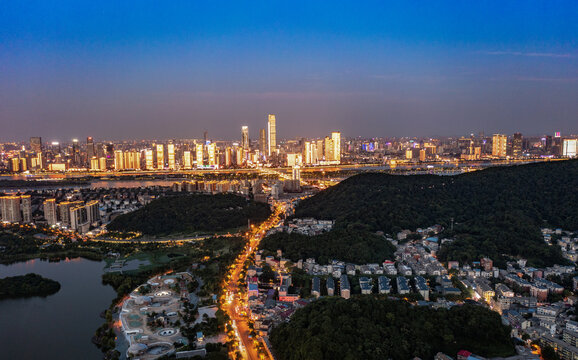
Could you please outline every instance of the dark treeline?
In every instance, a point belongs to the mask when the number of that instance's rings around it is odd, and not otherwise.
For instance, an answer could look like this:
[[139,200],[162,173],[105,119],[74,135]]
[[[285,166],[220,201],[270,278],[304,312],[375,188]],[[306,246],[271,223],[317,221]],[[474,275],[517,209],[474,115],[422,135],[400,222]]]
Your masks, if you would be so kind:
[[392,259],[395,248],[390,242],[385,240],[383,236],[379,236],[365,231],[355,231],[344,229],[340,229],[314,236],[310,236],[294,233],[290,234],[286,233],[276,233],[265,238],[262,242],[261,248],[273,252],[279,249],[283,250],[283,256],[293,261],[301,259],[314,258],[321,264],[327,263],[334,259],[358,264],[371,263],[380,263],[387,259]]
[[502,254],[526,257],[535,265],[539,266],[565,262],[558,248],[548,246],[543,242],[539,227],[550,226],[573,230],[578,229],[578,213],[575,208],[578,198],[578,160],[565,161],[493,168],[455,176],[437,176],[431,175],[399,176],[376,173],[355,176],[300,203],[296,210],[296,217],[312,217],[336,220],[336,228],[354,228],[374,231],[379,230],[394,234],[402,229],[413,229],[439,224],[449,229],[453,217],[455,225],[453,233],[448,231],[446,235],[455,235],[459,240],[449,246],[442,247],[438,257],[443,260],[471,261],[485,255],[499,261],[503,259]]
[[428,307],[414,307],[403,301],[390,301],[369,296],[361,296],[347,300],[339,298],[325,298],[314,302],[296,312],[289,323],[284,323],[273,329],[270,339],[277,357],[281,360],[362,359],[410,359],[416,357],[431,359],[439,351],[454,357],[459,350],[464,349],[486,357],[506,356],[514,355],[514,347],[510,340],[510,328],[502,325],[500,315],[482,307],[471,305],[456,306],[449,309],[432,309]]
[[249,219],[253,221],[263,221],[271,214],[268,205],[249,201],[242,197],[231,194],[206,195],[202,194],[189,194],[185,195],[168,196],[153,201],[142,208],[130,213],[119,216],[106,227],[113,231],[136,231],[155,236],[177,233],[191,233],[200,231],[215,232],[236,228],[246,225]]
[[46,296],[51,295],[59,291],[61,286],[57,281],[45,278],[37,274],[31,273],[21,276],[7,277],[0,280],[0,299],[40,296]]

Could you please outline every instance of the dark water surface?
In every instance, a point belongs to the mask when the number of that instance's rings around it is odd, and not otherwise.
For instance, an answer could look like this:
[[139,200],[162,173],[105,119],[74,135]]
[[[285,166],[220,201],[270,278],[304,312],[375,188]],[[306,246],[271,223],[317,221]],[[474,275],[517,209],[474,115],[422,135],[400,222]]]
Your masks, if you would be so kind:
[[8,265],[0,265],[0,277],[21,275],[33,272],[57,281],[62,285],[59,292],[45,298],[39,297],[20,299],[0,300],[0,359],[102,359],[102,353],[91,341],[94,332],[105,321],[98,315],[108,307],[116,295],[112,287],[102,285],[101,277],[105,263],[78,258],[59,262],[51,262],[36,260]]

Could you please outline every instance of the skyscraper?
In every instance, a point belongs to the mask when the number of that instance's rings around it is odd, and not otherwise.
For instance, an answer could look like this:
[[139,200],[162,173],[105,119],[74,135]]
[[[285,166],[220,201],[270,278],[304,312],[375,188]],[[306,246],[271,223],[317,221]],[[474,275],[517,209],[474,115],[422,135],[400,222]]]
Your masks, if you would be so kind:
[[0,209],[2,213],[2,221],[13,222],[20,222],[22,219],[20,205],[20,196],[4,196],[0,198]]
[[56,200],[53,198],[49,198],[51,199],[46,199],[43,203],[44,212],[44,216],[49,226],[56,225],[57,221],[58,223],[57,216],[57,209]]
[[26,223],[32,223],[32,210],[31,206],[32,204],[31,199],[31,195],[23,195],[19,198],[21,198],[22,221]]
[[212,166],[216,166],[217,164],[216,154],[217,150],[216,143],[212,143],[208,145],[207,144],[208,160],[208,165]]
[[242,138],[241,145],[243,149],[247,152],[250,150],[249,130],[248,126],[242,126],[241,131],[242,129]]
[[116,150],[114,153],[114,166],[115,170],[122,170],[125,168],[124,161],[124,155],[122,150]]
[[154,168],[153,154],[153,150],[151,149],[146,149],[145,152],[145,169],[148,170],[153,170]]
[[268,117],[267,138],[268,142],[267,155],[270,156],[275,151],[276,147],[276,119],[274,114],[269,114]]
[[204,153],[203,144],[196,144],[196,157],[197,167],[202,167],[204,164]]
[[262,128],[264,129],[260,129],[259,146],[260,151],[263,156],[268,153],[267,150],[267,134],[266,129]]
[[157,163],[157,169],[164,169],[164,145],[162,144],[158,144],[156,145]]
[[173,142],[171,141],[170,140],[167,146],[168,160],[168,168],[172,170],[176,169],[175,152],[175,146]]
[[333,141],[330,137],[325,137],[324,142],[324,157],[325,161],[333,161],[334,157],[334,146]]
[[186,169],[191,169],[192,167],[192,162],[191,151],[184,151],[183,154],[183,168]]
[[31,137],[30,140],[30,146],[32,151],[37,153],[42,152],[42,141],[41,137]]
[[341,162],[341,133],[339,132],[332,132],[331,134],[333,146],[333,161]]
[[522,154],[522,134],[520,133],[515,133],[513,137],[512,144],[512,156],[515,158],[519,158]]
[[74,166],[81,166],[81,163],[80,148],[78,139],[73,139],[72,148],[72,161]]
[[492,149],[492,155],[496,157],[503,158],[507,157],[507,136],[502,134],[494,134],[493,136]]
[[576,139],[564,139],[562,144],[562,156],[569,157],[575,157],[577,156],[578,144],[578,140]]
[[88,162],[94,156],[96,156],[96,150],[94,145],[94,141],[92,137],[87,137],[86,144],[87,150],[87,156]]

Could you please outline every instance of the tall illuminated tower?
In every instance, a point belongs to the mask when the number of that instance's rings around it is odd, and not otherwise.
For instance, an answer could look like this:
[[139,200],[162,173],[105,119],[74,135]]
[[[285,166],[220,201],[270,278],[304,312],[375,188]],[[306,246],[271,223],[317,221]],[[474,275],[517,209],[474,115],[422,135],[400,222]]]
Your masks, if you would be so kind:
[[114,153],[114,166],[115,170],[122,170],[125,168],[124,161],[124,155],[122,150],[116,150]]
[[173,142],[171,141],[170,141],[167,146],[168,160],[168,165],[169,169],[173,170],[176,169],[175,154],[175,146]]
[[216,154],[217,150],[216,143],[212,143],[208,145],[207,144],[208,160],[208,165],[213,166],[217,165]]
[[274,114],[269,114],[268,117],[267,137],[268,143],[268,148],[267,155],[270,156],[275,151],[276,147],[276,119]]
[[266,153],[267,155],[267,134],[266,129],[262,128],[264,129],[260,129],[259,145],[259,149],[263,157]]
[[191,169],[192,167],[192,162],[191,151],[184,151],[183,154],[183,165],[184,169]]
[[242,138],[241,145],[246,152],[248,152],[250,149],[249,136],[249,130],[248,126],[242,126],[241,131],[242,129]]
[[494,134],[493,136],[492,149],[492,155],[496,157],[503,158],[507,157],[507,136],[502,134]]
[[204,158],[203,144],[196,144],[196,155],[197,167],[202,167],[204,164],[203,156]]
[[153,150],[151,149],[146,149],[145,152],[145,169],[148,170],[153,170],[154,168],[153,154]]
[[156,145],[157,159],[157,169],[164,169],[164,145],[162,144],[158,144]]
[[341,162],[341,133],[339,132],[332,132],[331,134],[333,149],[333,158],[332,160],[336,161]]
[[89,162],[91,158],[97,155],[96,153],[96,149],[95,149],[93,137],[87,137],[86,144],[87,158]]

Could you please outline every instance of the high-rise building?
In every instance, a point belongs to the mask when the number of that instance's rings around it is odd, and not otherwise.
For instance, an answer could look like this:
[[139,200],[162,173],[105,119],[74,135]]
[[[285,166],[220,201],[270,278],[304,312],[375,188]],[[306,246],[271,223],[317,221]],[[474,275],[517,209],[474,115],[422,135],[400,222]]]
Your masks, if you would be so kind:
[[58,204],[59,215],[62,226],[68,227],[71,226],[71,209],[79,206],[83,205],[83,201],[71,201],[73,202],[65,201],[67,202],[62,202]]
[[117,171],[125,169],[124,160],[124,155],[122,150],[116,150],[114,154],[114,167]]
[[44,159],[43,154],[42,152],[38,152],[36,156],[36,169],[40,170],[44,168]]
[[243,149],[247,152],[249,152],[250,148],[249,131],[249,130],[248,126],[242,126],[241,131],[242,129],[242,136],[241,145]]
[[507,136],[502,134],[494,134],[493,136],[492,149],[492,154],[494,157],[505,158],[507,155]]
[[267,138],[267,145],[268,143],[267,154],[268,156],[272,156],[270,155],[275,152],[276,148],[276,119],[274,114],[269,114],[268,117]]
[[230,147],[226,147],[225,152],[224,161],[224,165],[228,167],[232,166],[233,162],[233,149]]
[[164,145],[162,144],[158,144],[156,145],[157,165],[157,169],[164,169],[165,162],[164,157]]
[[292,180],[300,181],[301,179],[301,169],[299,165],[296,165],[292,167]]
[[333,147],[333,156],[332,160],[334,161],[341,162],[341,133],[339,132],[332,132],[331,135]]
[[124,169],[140,169],[141,156],[140,152],[138,152],[134,150],[132,150],[124,152]]
[[86,144],[86,149],[88,162],[89,161],[93,158],[91,157],[97,156],[95,147],[93,137],[87,137]]
[[32,223],[32,208],[31,195],[22,195],[21,197],[21,201],[22,221],[25,223]]
[[80,147],[78,139],[73,139],[72,142],[72,164],[77,167],[82,165],[81,162]]
[[4,196],[0,198],[0,209],[2,213],[2,221],[11,222],[18,222],[22,221],[21,211],[20,206],[20,196]]
[[522,145],[523,141],[522,134],[520,133],[515,133],[512,140],[512,155],[514,158],[518,158],[522,156]]
[[267,134],[266,129],[262,128],[264,129],[260,129],[259,146],[260,151],[263,156],[267,154]]
[[208,165],[210,166],[214,166],[218,165],[217,162],[217,150],[216,143],[212,143],[207,145],[208,159]]
[[99,201],[97,200],[94,200],[87,202],[85,206],[86,207],[87,219],[90,224],[100,222],[101,218],[100,216],[99,205]]
[[38,153],[42,152],[42,141],[41,137],[31,137],[30,140],[30,147],[32,151]]
[[145,169],[148,170],[153,170],[154,168],[153,150],[151,149],[146,149],[145,152]]
[[105,157],[101,157],[99,158],[98,159],[99,164],[99,168],[102,172],[103,171],[107,169],[107,159]]
[[69,216],[70,222],[70,228],[78,232],[82,233],[87,230],[90,224],[88,220],[88,216],[86,207],[81,204],[70,208],[70,212]]
[[191,169],[192,167],[192,160],[191,151],[184,151],[183,154],[183,168],[186,169]]
[[578,139],[564,139],[562,143],[562,156],[569,157],[577,157]]
[[115,148],[113,143],[109,143],[104,145],[105,165],[106,166],[101,166],[101,170],[112,169],[114,166],[114,154]]
[[56,225],[58,221],[57,216],[57,207],[56,200],[53,198],[49,199],[46,199],[43,203],[44,212],[44,216],[49,226]]
[[333,161],[334,159],[334,144],[332,139],[328,137],[325,137],[324,142],[324,157],[325,161]]
[[171,141],[170,141],[167,146],[168,160],[168,167],[169,169],[174,170],[176,169],[175,152],[175,146],[173,142]]
[[202,167],[204,164],[204,148],[202,144],[196,144],[196,159],[197,167]]
[[90,171],[96,171],[100,170],[100,168],[99,159],[95,156],[93,156],[90,160]]

